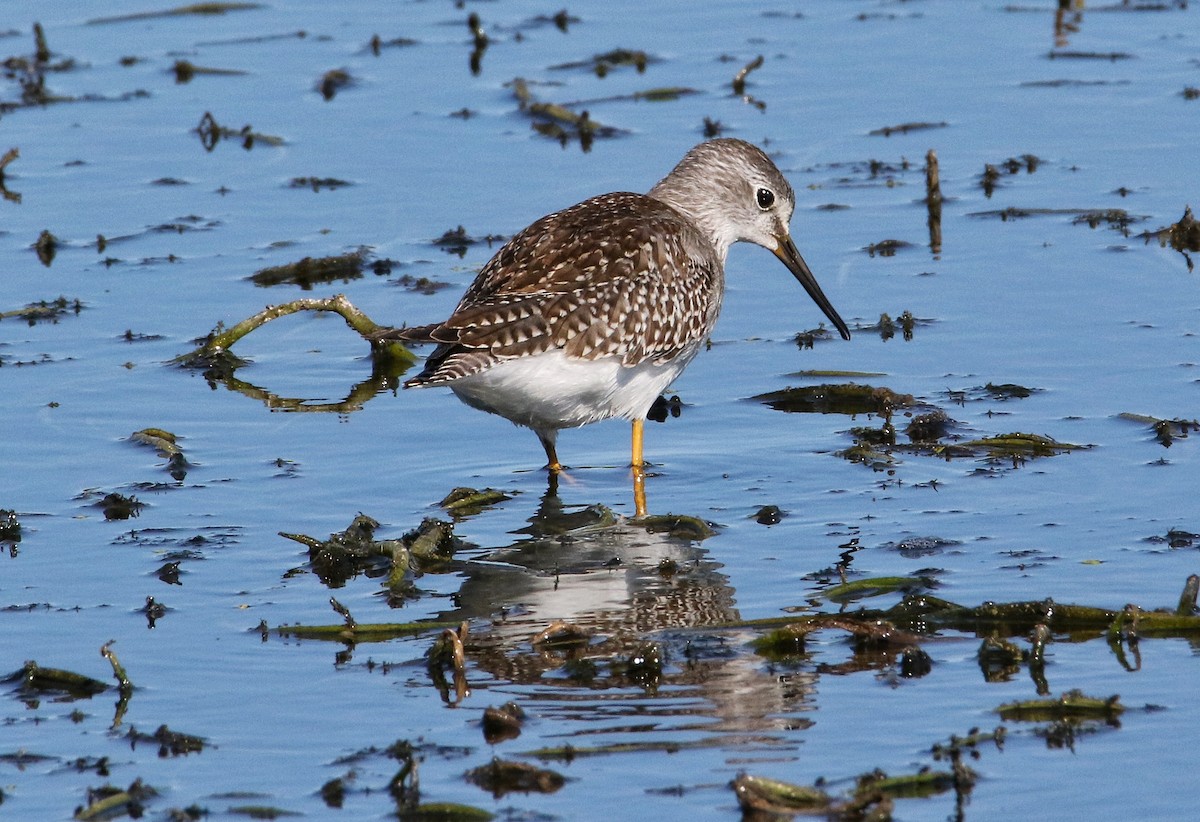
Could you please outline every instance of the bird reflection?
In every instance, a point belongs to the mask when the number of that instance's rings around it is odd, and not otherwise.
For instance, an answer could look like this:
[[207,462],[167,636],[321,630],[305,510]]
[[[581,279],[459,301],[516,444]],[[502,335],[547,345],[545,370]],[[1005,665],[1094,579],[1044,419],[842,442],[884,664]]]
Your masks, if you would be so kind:
[[1054,39],[1055,47],[1061,48],[1069,45],[1069,36],[1078,32],[1082,21],[1082,13],[1084,5],[1084,0],[1059,0],[1054,19]]
[[704,718],[703,731],[762,732],[797,728],[796,711],[808,709],[815,675],[804,672],[772,670],[744,649],[755,633],[748,629],[705,630],[741,620],[727,575],[699,541],[656,532],[619,518],[603,505],[564,504],[558,494],[557,477],[552,474],[536,511],[512,544],[494,549],[459,568],[465,577],[455,599],[457,608],[438,615],[438,621],[472,621],[468,654],[473,666],[503,681],[552,687],[543,705],[561,699],[564,711],[576,709],[580,690],[627,689],[607,704],[608,718],[627,712],[646,718],[644,698],[668,686],[673,700],[668,713]]

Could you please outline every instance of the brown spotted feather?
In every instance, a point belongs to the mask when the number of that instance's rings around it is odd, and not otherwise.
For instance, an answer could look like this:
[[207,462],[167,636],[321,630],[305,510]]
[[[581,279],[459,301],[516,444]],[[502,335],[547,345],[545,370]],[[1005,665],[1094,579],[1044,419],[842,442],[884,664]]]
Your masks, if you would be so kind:
[[403,330],[406,339],[439,343],[421,374],[405,383],[410,386],[443,384],[482,371],[499,361],[559,349],[583,361],[618,356],[626,367],[649,361],[662,364],[698,343],[713,329],[723,288],[721,266],[699,262],[718,259],[710,242],[679,212],[652,197],[630,193],[615,193],[597,197],[538,220],[510,240],[481,271],[450,317],[440,324]]

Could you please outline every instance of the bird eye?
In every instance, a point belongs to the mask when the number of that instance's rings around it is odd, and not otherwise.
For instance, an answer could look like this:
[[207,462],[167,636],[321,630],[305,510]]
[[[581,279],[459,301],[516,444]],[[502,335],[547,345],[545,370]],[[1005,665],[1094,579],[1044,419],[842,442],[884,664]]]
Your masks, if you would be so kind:
[[775,195],[771,190],[764,188],[759,188],[756,193],[757,204],[761,209],[766,210],[770,208],[775,203]]

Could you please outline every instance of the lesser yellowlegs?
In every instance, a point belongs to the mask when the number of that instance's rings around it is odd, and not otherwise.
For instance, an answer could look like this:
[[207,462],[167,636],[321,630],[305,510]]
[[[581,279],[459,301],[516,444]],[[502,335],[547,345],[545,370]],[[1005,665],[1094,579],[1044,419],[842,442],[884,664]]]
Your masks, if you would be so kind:
[[633,421],[632,454],[638,515],[644,515],[642,424],[653,402],[687,366],[712,330],[722,304],[726,255],[733,242],[748,241],[771,250],[787,267],[846,340],[849,329],[823,293],[790,236],[789,225],[795,202],[792,187],[763,151],[737,139],[716,139],[696,145],[648,194],[620,192],[598,196],[539,219],[509,240],[481,271],[446,321],[396,330],[386,336],[437,344],[420,374],[405,382],[405,387],[447,385],[465,403],[533,429],[543,445],[551,472],[562,469],[556,451],[557,432],[615,416]]

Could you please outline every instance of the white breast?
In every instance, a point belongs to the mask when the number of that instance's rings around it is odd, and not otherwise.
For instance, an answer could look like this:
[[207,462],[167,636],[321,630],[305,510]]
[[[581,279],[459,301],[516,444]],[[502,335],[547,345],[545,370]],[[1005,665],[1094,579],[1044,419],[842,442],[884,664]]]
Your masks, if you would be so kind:
[[699,349],[698,345],[668,362],[658,365],[648,361],[628,368],[615,357],[586,360],[570,357],[558,350],[516,358],[498,363],[477,374],[454,381],[450,387],[461,400],[470,406],[502,416],[517,424],[540,430],[572,428],[613,417],[629,419],[644,418],[654,401],[684,369]]

